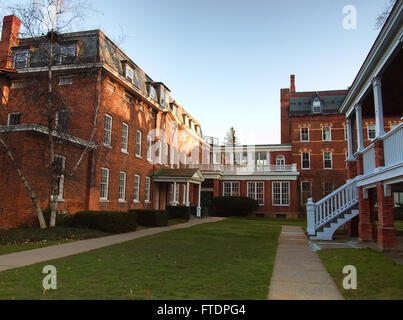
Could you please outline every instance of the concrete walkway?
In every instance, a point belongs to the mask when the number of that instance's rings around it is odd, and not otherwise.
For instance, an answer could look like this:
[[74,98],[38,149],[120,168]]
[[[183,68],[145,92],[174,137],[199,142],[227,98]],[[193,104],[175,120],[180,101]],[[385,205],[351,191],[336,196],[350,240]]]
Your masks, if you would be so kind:
[[225,218],[219,218],[211,217],[206,219],[194,219],[186,223],[163,227],[152,228],[128,233],[80,241],[54,246],[47,247],[4,255],[0,255],[0,272],[7,270],[31,265],[43,262],[90,251],[96,249],[152,235],[168,231],[188,228],[196,225],[220,221]]
[[330,275],[321,261],[317,253],[313,251],[309,244],[308,239],[300,227],[287,226],[283,226],[279,241],[273,274],[271,281],[269,295],[269,300],[342,300],[344,299]]

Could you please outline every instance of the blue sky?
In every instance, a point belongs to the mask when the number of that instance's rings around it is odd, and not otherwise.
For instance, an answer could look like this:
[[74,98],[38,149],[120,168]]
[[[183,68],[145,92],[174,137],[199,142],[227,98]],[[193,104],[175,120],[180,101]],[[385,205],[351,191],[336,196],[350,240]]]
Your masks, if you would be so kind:
[[[181,0],[95,0],[91,4],[96,10],[81,26],[88,29],[100,28],[113,40],[119,39],[120,35],[125,34],[126,40],[118,45],[150,76],[156,81],[163,81],[172,91],[172,96],[195,117],[201,122],[204,134],[222,138],[230,127],[234,125],[241,143],[280,143],[280,88],[289,87],[289,74],[296,74],[296,91],[342,89],[350,86],[377,36],[380,31],[374,29],[376,16],[383,10],[387,0]],[[345,5],[354,5],[357,9],[358,21],[357,30],[345,30],[342,24],[344,17],[342,10]]]

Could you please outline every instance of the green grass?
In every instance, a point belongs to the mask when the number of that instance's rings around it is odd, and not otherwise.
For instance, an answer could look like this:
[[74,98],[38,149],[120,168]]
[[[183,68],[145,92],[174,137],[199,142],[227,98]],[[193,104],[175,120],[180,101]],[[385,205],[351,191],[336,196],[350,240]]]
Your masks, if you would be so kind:
[[[342,293],[346,299],[353,300],[403,300],[403,266],[398,264],[394,261],[382,253],[369,249],[330,249],[317,252]],[[344,290],[342,283],[345,276],[342,272],[345,265],[352,265],[356,267],[357,271],[357,290]]]
[[[230,219],[218,222],[199,225],[186,229],[176,230],[155,235],[96,250],[86,253],[0,273],[0,299],[211,299],[215,300],[240,299],[266,299],[275,259],[278,238],[281,228],[262,220]],[[42,283],[42,268],[47,265],[54,265],[58,272],[58,289],[43,294]]]
[[73,240],[69,239],[71,240],[64,240],[44,241],[36,243],[16,244],[14,244],[0,245],[0,256],[6,254],[14,253],[24,251],[36,249],[55,245],[58,245],[70,242],[76,241],[77,240]]

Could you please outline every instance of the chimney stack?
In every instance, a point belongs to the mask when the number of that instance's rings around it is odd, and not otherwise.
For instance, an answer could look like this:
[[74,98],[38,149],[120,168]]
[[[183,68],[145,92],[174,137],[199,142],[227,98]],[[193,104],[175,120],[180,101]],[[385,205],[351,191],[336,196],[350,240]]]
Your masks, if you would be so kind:
[[12,68],[11,53],[11,48],[18,45],[18,38],[21,24],[21,20],[17,17],[13,15],[5,16],[3,20],[2,35],[0,46],[0,67],[9,69]]
[[290,91],[293,92],[297,91],[295,89],[295,75],[291,75],[290,79],[291,77],[291,80]]

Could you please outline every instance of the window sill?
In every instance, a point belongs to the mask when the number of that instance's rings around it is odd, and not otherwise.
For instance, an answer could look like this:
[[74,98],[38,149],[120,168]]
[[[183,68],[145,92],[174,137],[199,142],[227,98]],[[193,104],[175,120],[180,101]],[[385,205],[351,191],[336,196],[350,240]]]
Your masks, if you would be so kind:
[[128,151],[121,150],[121,154],[122,153],[126,155],[129,155]]
[[109,200],[107,199],[100,199],[100,203],[109,203]]
[[288,207],[291,205],[289,204],[287,205],[273,204],[273,207]]
[[142,203],[138,200],[134,200],[133,203],[135,204],[139,204]]
[[103,145],[105,148],[112,149],[112,146],[110,145],[104,145],[106,144]]
[[136,154],[136,158],[141,159],[142,159],[142,156],[140,156]]
[[119,199],[118,202],[119,203],[125,204],[127,202],[124,200]]

